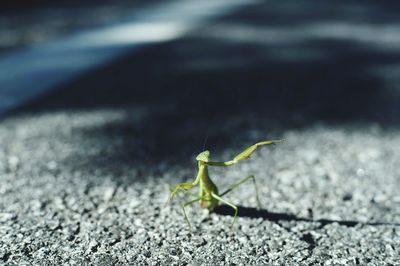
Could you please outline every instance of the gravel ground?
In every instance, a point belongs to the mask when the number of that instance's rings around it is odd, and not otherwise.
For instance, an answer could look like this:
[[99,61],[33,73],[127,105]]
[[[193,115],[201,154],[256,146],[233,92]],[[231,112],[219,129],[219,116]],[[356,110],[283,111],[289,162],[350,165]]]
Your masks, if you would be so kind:
[[[97,265],[129,264],[138,265],[183,265],[232,265],[299,264],[308,265],[322,262],[326,265],[397,265],[400,258],[400,205],[399,188],[400,137],[397,131],[385,131],[377,125],[360,128],[349,126],[334,127],[321,124],[305,129],[281,131],[278,136],[288,140],[283,144],[261,149],[249,160],[229,169],[212,169],[211,173],[220,188],[226,187],[250,173],[257,175],[263,208],[257,211],[252,185],[244,185],[227,197],[240,207],[238,220],[233,230],[229,229],[232,219],[231,212],[223,206],[211,214],[195,205],[188,210],[194,229],[190,232],[178,204],[185,199],[177,199],[169,206],[165,207],[169,186],[185,180],[194,180],[196,165],[192,157],[200,150],[194,150],[187,154],[187,160],[163,161],[153,162],[140,152],[146,147],[135,130],[147,114],[143,108],[139,110],[102,110],[18,116],[4,120],[0,126],[0,140],[2,144],[0,155],[0,207],[0,259],[8,265],[53,265],[60,264],[81,265],[85,263]],[[215,159],[229,159],[242,148],[266,135],[264,131],[252,131],[240,136],[251,141],[240,141],[213,154]],[[234,130],[234,126],[225,125],[224,130]]]

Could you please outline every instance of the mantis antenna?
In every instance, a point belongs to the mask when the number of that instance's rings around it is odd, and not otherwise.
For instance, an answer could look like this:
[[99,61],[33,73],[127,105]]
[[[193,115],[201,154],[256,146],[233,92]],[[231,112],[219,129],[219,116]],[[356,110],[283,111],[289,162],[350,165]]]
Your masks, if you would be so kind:
[[202,151],[206,150],[205,149],[209,134],[208,129],[206,132],[206,136],[204,140],[203,145]]

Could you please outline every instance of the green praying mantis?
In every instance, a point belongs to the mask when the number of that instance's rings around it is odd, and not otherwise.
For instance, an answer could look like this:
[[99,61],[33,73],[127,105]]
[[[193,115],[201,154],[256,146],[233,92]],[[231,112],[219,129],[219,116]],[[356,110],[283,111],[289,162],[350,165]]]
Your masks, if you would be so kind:
[[247,148],[236,156],[231,160],[223,162],[209,161],[210,153],[208,150],[204,151],[197,155],[196,159],[198,163],[198,173],[194,182],[186,182],[178,184],[173,188],[171,190],[171,194],[167,202],[167,203],[171,201],[178,191],[182,191],[187,194],[192,194],[187,191],[199,185],[199,195],[194,195],[197,197],[181,205],[186,220],[191,230],[191,224],[189,220],[185,208],[189,205],[200,201],[201,208],[206,208],[211,211],[221,202],[233,208],[235,212],[232,227],[235,223],[237,218],[238,212],[238,207],[223,198],[223,197],[247,181],[252,180],[255,189],[257,202],[259,209],[261,206],[256,181],[254,175],[250,175],[234,184],[222,193],[219,193],[218,188],[211,179],[208,170],[208,166],[222,167],[226,167],[234,165],[247,158],[260,146],[274,144],[284,140],[273,140],[269,141],[261,141]]

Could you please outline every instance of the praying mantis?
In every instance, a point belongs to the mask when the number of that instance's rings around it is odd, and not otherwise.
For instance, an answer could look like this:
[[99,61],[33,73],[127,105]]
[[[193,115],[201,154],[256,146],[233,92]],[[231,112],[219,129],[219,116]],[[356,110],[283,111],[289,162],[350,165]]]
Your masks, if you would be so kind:
[[254,175],[250,175],[229,187],[225,192],[219,193],[218,189],[210,177],[208,169],[209,166],[222,167],[226,167],[234,165],[247,158],[260,146],[274,144],[284,140],[272,140],[270,141],[261,141],[247,148],[236,156],[231,160],[223,162],[211,161],[209,160],[210,156],[210,152],[206,150],[197,155],[196,159],[198,163],[198,173],[194,182],[186,182],[178,184],[173,188],[171,189],[171,193],[167,203],[171,201],[177,193],[178,191],[182,191],[187,194],[192,194],[187,191],[199,185],[199,195],[197,195],[195,199],[189,201],[181,205],[185,219],[191,231],[192,227],[185,209],[188,205],[199,202],[202,208],[206,208],[211,211],[221,202],[231,207],[235,210],[232,226],[233,227],[236,221],[238,213],[238,207],[232,203],[224,199],[223,196],[229,193],[247,181],[252,180],[255,189],[258,208],[262,208],[261,207],[256,181]]

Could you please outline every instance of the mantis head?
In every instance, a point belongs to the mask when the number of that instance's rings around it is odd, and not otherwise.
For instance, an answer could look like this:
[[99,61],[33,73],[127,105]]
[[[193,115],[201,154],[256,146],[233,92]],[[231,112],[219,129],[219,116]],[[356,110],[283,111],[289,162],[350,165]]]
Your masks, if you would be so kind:
[[207,149],[206,151],[204,151],[197,155],[196,158],[197,161],[206,162],[210,161],[209,160],[210,153]]

